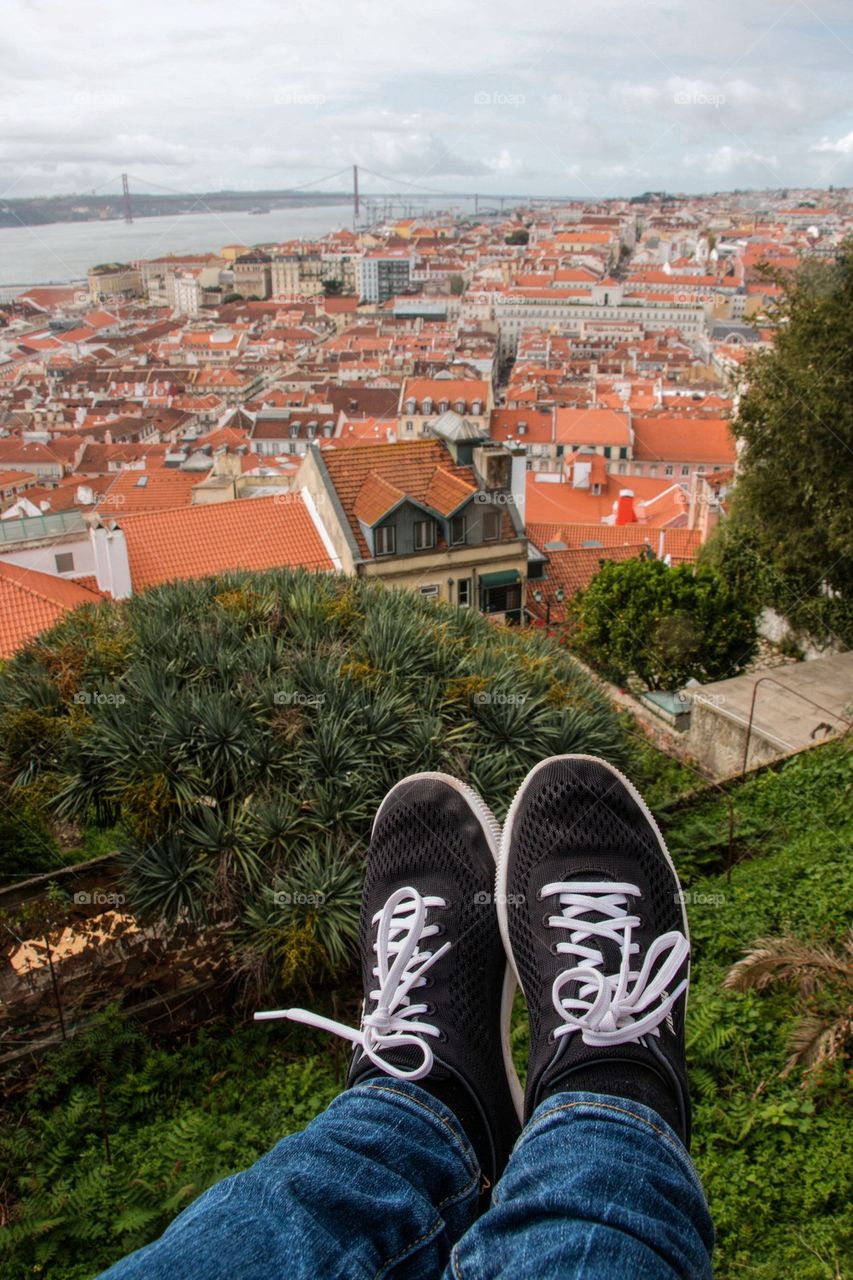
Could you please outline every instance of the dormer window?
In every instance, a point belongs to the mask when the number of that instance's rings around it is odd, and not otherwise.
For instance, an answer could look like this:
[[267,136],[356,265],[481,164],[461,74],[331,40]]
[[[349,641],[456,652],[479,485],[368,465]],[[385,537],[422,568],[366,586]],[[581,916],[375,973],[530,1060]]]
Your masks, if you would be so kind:
[[452,518],[450,522],[450,541],[451,545],[460,545],[466,543],[466,519],[464,515],[459,515]]
[[456,401],[455,408],[457,413],[463,415],[465,411],[465,401],[461,399]]
[[395,533],[395,526],[391,525],[385,525],[376,529],[374,534],[375,550],[375,555],[390,555],[395,553],[396,542]]
[[430,519],[419,521],[414,524],[414,546],[415,550],[421,550],[432,549],[435,545],[435,522]]
[[438,407],[438,412],[442,413],[446,412],[449,406],[449,402],[445,399],[444,399],[439,402]]
[[405,414],[412,415],[416,412],[416,401],[413,396],[405,401],[404,410]]
[[478,400],[473,400],[471,408],[471,412],[473,416],[479,416],[482,414],[483,410],[482,402]]
[[428,415],[432,413],[433,402],[431,397],[427,396],[422,400],[422,412],[424,415]]

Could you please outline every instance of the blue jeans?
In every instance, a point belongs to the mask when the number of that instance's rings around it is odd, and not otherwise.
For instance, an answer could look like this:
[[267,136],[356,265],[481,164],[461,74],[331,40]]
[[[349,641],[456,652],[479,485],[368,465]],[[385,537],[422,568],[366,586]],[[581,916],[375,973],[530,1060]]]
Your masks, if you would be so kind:
[[698,1176],[681,1142],[655,1112],[633,1101],[587,1093],[558,1093],[542,1102],[521,1135],[487,1212],[477,1217],[481,1177],[475,1155],[454,1114],[417,1085],[382,1077],[343,1093],[301,1133],[285,1138],[248,1170],[228,1178],[205,1192],[172,1223],[161,1238],[108,1269],[102,1280],[377,1280],[381,1277],[411,1280],[481,1280],[486,1277],[541,1280],[658,1280],[709,1278],[713,1230]]

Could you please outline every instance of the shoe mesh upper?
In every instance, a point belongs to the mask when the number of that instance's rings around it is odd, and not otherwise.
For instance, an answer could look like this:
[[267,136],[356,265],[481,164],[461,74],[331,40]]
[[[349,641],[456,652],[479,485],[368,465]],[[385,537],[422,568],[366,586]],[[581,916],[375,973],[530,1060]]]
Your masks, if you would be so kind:
[[[539,1090],[543,1076],[570,1063],[577,1066],[604,1056],[601,1047],[585,1045],[577,1032],[561,1038],[558,1049],[547,1037],[561,1022],[552,1002],[551,990],[554,977],[575,965],[571,957],[553,953],[553,944],[569,939],[570,929],[547,927],[544,917],[561,914],[557,898],[540,901],[537,894],[544,885],[557,881],[607,880],[632,882],[639,886],[643,898],[630,908],[641,917],[642,927],[633,934],[643,949],[631,964],[638,971],[647,946],[656,937],[671,930],[684,930],[679,885],[648,819],[620,778],[595,760],[555,760],[541,768],[527,783],[513,820],[507,892],[507,919],[514,960],[528,1004],[531,1040],[528,1099]],[[674,1033],[662,1028],[659,1041],[678,1076],[682,1076],[684,999],[680,999],[673,1008]],[[622,953],[617,943],[604,940],[600,946],[604,959],[603,973],[617,973]],[[605,1050],[607,1057],[639,1057],[644,1049],[632,1044]],[[577,994],[575,984],[565,987],[563,995]]]

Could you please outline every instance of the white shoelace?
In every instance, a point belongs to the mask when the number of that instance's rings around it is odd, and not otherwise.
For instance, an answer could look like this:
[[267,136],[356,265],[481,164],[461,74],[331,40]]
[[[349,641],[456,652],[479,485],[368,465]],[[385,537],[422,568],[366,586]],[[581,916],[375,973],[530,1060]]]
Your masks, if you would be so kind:
[[[631,883],[603,882],[557,882],[543,886],[539,898],[558,897],[561,914],[548,917],[548,927],[572,930],[568,939],[556,944],[556,953],[575,957],[575,966],[558,974],[552,985],[553,1004],[564,1023],[553,1032],[556,1038],[579,1030],[586,1045],[613,1045],[635,1041],[648,1032],[659,1036],[659,1024],[669,1017],[674,1004],[686,988],[688,980],[685,976],[672,991],[667,990],[689,954],[689,943],[681,931],[670,931],[655,939],[649,947],[640,970],[631,969],[631,960],[640,950],[640,945],[632,939],[633,930],[641,926],[640,916],[628,914],[628,899],[640,897],[640,889]],[[595,940],[611,940],[620,947],[621,959],[618,973],[608,975],[603,971],[604,957]],[[574,997],[563,996],[563,989],[570,983],[580,984]],[[653,975],[652,971],[661,957],[665,957]]]
[[[372,923],[378,926],[374,950],[378,960],[372,971],[379,986],[370,992],[370,1000],[376,1005],[371,1012],[363,1011],[361,1029],[297,1008],[259,1012],[254,1015],[256,1020],[285,1018],[339,1035],[361,1047],[366,1057],[384,1072],[400,1079],[418,1080],[429,1074],[433,1064],[433,1051],[424,1036],[439,1037],[441,1030],[422,1019],[430,1010],[429,1004],[411,1004],[409,992],[426,985],[426,971],[452,947],[448,940],[435,952],[421,949],[421,942],[439,933],[439,926],[427,923],[427,909],[446,907],[445,899],[433,896],[422,896],[415,888],[405,887],[397,890],[388,898],[382,910],[374,915]],[[422,1052],[422,1061],[408,1071],[387,1061],[382,1052],[415,1046]]]

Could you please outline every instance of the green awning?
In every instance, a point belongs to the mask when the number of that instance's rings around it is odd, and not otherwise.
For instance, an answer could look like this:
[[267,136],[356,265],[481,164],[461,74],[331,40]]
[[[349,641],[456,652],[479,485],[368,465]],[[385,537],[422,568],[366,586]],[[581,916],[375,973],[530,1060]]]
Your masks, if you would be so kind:
[[500,587],[514,584],[520,582],[520,575],[518,570],[506,570],[489,573],[480,574],[479,581],[480,585],[486,588]]

